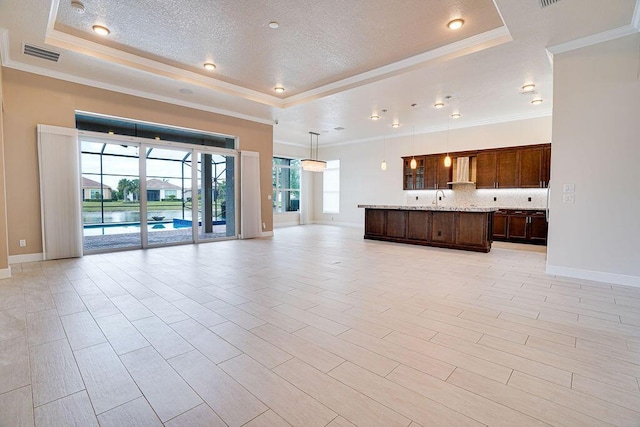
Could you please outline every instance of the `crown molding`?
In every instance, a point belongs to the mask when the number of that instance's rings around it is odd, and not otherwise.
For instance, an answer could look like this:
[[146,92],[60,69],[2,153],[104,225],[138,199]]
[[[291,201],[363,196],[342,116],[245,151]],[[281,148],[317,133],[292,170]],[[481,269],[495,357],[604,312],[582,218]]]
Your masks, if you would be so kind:
[[514,40],[505,25],[498,28],[429,51],[344,79],[304,92],[284,98],[283,109],[303,104],[321,98],[384,79],[420,68],[447,61],[509,42]]
[[584,37],[559,44],[547,47],[547,51],[551,56],[558,54],[590,46],[604,42],[613,40],[636,33],[640,31],[636,26],[629,24],[624,26],[616,28]]

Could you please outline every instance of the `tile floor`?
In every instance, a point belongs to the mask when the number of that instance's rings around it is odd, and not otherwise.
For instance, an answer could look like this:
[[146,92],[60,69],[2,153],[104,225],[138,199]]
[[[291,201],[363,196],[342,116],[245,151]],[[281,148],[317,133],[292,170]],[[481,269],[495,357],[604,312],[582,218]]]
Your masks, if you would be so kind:
[[0,281],[0,426],[157,426],[410,426],[548,425],[569,426],[640,426],[640,289],[545,276],[545,253],[494,248],[489,255],[363,240],[358,229],[320,226],[278,229],[273,239],[234,241],[88,256],[78,259],[14,265],[13,278]]

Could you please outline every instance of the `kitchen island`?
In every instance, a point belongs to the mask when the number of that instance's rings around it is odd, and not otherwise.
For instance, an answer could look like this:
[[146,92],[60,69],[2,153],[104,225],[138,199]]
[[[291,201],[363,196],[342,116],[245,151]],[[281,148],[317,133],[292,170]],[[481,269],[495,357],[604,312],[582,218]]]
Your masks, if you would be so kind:
[[491,248],[493,227],[493,213],[498,209],[491,207],[457,207],[429,205],[424,206],[378,205],[357,205],[365,210],[365,239],[370,239],[412,244],[484,252],[489,252]]

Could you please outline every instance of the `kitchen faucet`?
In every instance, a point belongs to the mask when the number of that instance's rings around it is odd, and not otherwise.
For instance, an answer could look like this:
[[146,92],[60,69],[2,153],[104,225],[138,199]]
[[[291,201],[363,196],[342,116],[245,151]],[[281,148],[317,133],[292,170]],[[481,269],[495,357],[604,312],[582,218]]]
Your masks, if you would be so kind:
[[442,194],[442,198],[446,198],[445,194],[444,194],[443,190],[440,189],[436,191],[435,198],[435,202],[436,208],[438,205],[438,193],[440,193]]

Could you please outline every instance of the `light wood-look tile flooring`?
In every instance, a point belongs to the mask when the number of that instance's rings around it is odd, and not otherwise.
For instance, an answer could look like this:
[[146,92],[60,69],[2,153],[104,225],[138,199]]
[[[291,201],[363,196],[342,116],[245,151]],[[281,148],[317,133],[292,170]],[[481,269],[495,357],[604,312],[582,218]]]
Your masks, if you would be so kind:
[[640,426],[640,289],[544,275],[545,253],[496,248],[484,254],[362,240],[361,230],[326,226],[280,228],[273,239],[222,242],[88,256],[78,259],[13,265],[13,278],[0,281],[0,425],[5,426],[225,426],[517,426],[540,425],[575,426]]

